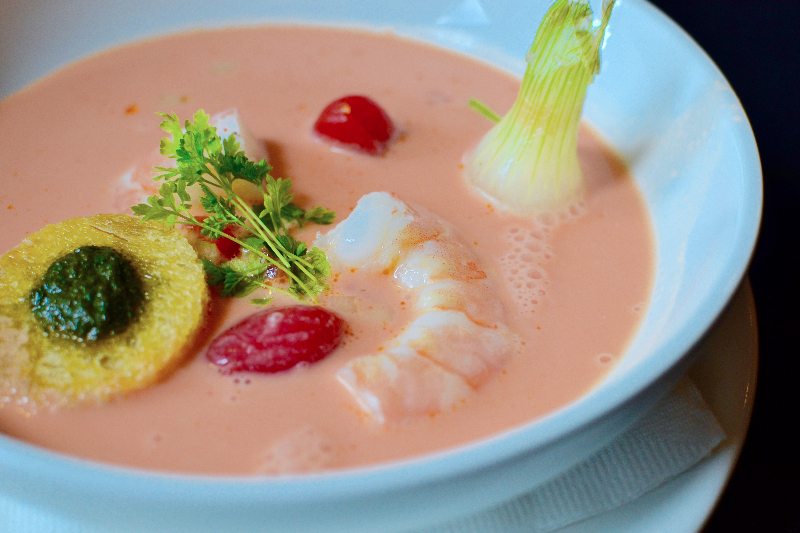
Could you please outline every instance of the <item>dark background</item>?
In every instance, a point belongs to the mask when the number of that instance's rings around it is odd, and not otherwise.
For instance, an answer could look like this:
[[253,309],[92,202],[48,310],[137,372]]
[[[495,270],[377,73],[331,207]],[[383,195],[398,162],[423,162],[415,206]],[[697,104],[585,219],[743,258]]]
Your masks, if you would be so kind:
[[760,340],[759,372],[752,421],[741,457],[729,485],[702,533],[800,533],[800,378],[800,271],[798,259],[800,224],[800,137],[797,129],[800,124],[800,75],[800,0],[650,0],[687,31],[715,62],[734,88],[749,118],[759,147],[764,179],[764,209],[760,237],[749,272],[756,302]]

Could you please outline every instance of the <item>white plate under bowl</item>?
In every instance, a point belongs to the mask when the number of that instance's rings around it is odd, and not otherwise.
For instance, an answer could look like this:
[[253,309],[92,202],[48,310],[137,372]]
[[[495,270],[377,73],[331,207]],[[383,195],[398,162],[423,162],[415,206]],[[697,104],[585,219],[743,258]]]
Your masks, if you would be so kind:
[[[757,375],[758,343],[753,296],[749,282],[745,281],[717,323],[696,349],[696,359],[688,373],[724,430],[727,437],[711,454],[694,467],[631,503],[560,529],[556,533],[698,533],[715,505],[733,469],[744,442],[752,411]],[[0,496],[0,531],[19,533],[111,533],[116,530],[114,524],[91,526]],[[495,523],[478,513],[476,517],[457,524],[448,523],[418,530],[412,533],[488,533],[495,530],[504,533],[531,533],[531,525],[524,515],[517,515],[513,524],[506,521]]]
[[[588,93],[584,115],[628,161],[650,208],[657,236],[657,277],[652,302],[642,327],[623,359],[602,384],[583,398],[538,421],[475,444],[412,461],[346,472],[275,480],[164,475],[107,467],[61,456],[0,436],[0,492],[94,523],[112,523],[127,531],[216,531],[233,529],[267,531],[390,531],[424,527],[504,501],[552,477],[604,445],[635,422],[689,368],[691,350],[726,305],[743,276],[755,243],[761,208],[761,176],[755,142],[743,110],[728,83],[703,52],[673,23],[643,0],[620,0],[612,17],[601,73]],[[176,30],[265,21],[296,21],[385,28],[469,54],[517,72],[548,2],[482,2],[478,0],[410,0],[402,2],[366,0],[242,1],[232,5],[210,0],[102,0],[14,0],[0,5],[0,96],[11,93],[58,66],[114,44]]]

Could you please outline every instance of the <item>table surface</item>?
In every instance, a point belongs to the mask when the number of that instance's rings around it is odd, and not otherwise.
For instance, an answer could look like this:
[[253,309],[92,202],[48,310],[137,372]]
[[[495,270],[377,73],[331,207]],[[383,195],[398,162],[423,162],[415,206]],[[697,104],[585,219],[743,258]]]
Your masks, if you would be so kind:
[[796,159],[800,151],[800,136],[795,129],[800,122],[800,106],[797,102],[800,65],[800,46],[794,30],[800,17],[800,3],[796,0],[650,0],[685,29],[711,57],[728,79],[742,102],[752,125],[761,155],[764,178],[764,211],[761,234],[750,270],[758,317],[760,340],[759,375],[752,422],[741,457],[729,485],[702,533],[800,533],[800,439],[792,429],[800,418],[797,341],[800,330],[800,277],[797,272],[800,225],[800,166]]

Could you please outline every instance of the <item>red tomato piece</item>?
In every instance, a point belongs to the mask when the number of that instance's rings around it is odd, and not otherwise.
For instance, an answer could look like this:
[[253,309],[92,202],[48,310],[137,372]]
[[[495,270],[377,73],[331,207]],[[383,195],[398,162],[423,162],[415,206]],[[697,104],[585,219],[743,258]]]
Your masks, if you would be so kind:
[[[199,234],[199,228],[198,231],[198,239],[215,244],[221,256],[226,260],[232,259],[238,255],[241,249],[240,245],[229,239],[224,237],[222,237],[215,239]],[[228,226],[223,230],[223,234],[233,237],[237,237],[233,226]],[[197,220],[202,222],[207,216],[198,216]]]
[[[213,241],[222,256],[227,260],[229,260],[237,256],[240,250],[241,246],[234,241],[224,237],[221,237]],[[236,237],[231,227],[226,227],[223,231],[224,234]]]
[[269,309],[253,314],[230,328],[213,340],[207,351],[208,360],[219,367],[223,374],[244,371],[271,373],[287,370],[302,362],[308,364],[321,360],[336,349],[344,336],[345,322],[338,316],[322,308],[310,306],[290,306],[279,308]]
[[389,116],[377,103],[365,96],[351,95],[337,100],[328,105],[321,113],[314,126],[314,131],[319,135],[351,149],[373,155],[381,155],[394,134],[395,128]]

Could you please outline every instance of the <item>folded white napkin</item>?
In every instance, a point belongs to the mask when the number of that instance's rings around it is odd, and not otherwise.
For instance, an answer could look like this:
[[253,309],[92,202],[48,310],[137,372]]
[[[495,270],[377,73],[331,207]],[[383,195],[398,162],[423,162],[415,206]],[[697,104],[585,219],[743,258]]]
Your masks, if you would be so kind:
[[683,378],[668,396],[659,402],[636,425],[603,449],[549,482],[518,498],[472,516],[427,530],[423,533],[547,533],[621,506],[633,501],[690,468],[707,455],[725,438],[725,434],[696,387],[689,378]]
[[[726,436],[695,386],[688,378],[684,378],[667,397],[661,401],[633,427],[607,447],[553,480],[510,502],[466,518],[429,529],[425,533],[545,533],[624,505],[688,469],[712,451]],[[29,533],[111,533],[80,524],[0,496],[0,532]]]

